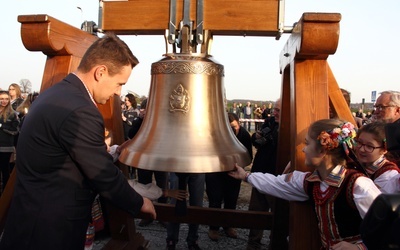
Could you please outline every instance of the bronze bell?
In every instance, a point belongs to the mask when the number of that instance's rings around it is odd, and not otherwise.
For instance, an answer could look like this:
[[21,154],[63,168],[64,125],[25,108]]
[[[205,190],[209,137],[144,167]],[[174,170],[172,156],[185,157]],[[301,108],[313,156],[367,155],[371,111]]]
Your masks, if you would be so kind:
[[235,162],[244,167],[251,162],[246,149],[238,140],[231,129],[227,116],[225,104],[225,94],[223,82],[224,66],[218,63],[209,55],[197,53],[168,53],[160,60],[152,64],[151,71],[151,83],[147,105],[146,115],[139,131],[129,144],[121,153],[119,161],[127,165],[143,169],[182,173],[201,173],[229,171],[233,169]]

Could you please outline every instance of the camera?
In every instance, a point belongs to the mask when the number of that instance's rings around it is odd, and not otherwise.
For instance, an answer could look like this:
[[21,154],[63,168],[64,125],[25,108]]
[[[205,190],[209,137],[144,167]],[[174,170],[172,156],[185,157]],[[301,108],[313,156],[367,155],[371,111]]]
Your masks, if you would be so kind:
[[258,133],[262,136],[261,137],[254,140],[254,143],[256,147],[262,146],[267,144],[268,143],[272,143],[274,142],[272,134],[272,130],[268,127],[264,127],[264,128],[257,132]]

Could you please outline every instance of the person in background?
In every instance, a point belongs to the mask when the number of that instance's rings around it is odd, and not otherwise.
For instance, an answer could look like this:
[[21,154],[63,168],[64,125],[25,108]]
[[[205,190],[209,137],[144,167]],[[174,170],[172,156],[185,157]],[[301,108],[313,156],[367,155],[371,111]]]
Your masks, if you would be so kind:
[[[205,173],[197,173],[183,174],[186,176],[182,177],[183,176],[178,177],[179,174],[171,172],[170,175],[170,189],[177,189],[182,186],[180,181],[184,181],[184,183],[188,189],[189,197],[189,206],[203,207],[203,203],[205,184]],[[176,250],[176,245],[179,241],[180,223],[168,222],[167,225],[167,235],[166,242],[167,244],[166,249],[171,250]],[[199,236],[198,232],[199,228],[199,224],[188,224],[188,232],[186,238],[186,242],[189,250],[200,250],[199,241],[198,243]],[[171,199],[170,203],[176,205],[176,199]]]
[[[350,92],[342,88],[340,89],[345,100],[350,110],[351,99],[351,95]],[[354,125],[357,125],[357,128],[361,128],[363,125],[363,119],[357,116],[355,112],[352,112],[352,114],[354,118],[356,124]],[[332,120],[334,118],[337,119],[338,117],[338,116],[332,107],[331,103],[330,102],[329,113],[330,113],[329,116]]]
[[[153,201],[157,201],[160,197],[167,197],[175,199],[180,200],[187,198],[187,191],[178,189],[174,189],[174,190],[166,188],[167,189],[162,189],[158,186],[153,183],[143,184],[137,181],[138,180],[129,179],[128,182],[131,187],[142,196],[147,198]],[[114,162],[117,161],[120,154],[121,149],[119,145],[115,145],[109,146],[108,151],[112,157]],[[145,103],[146,99],[142,102],[141,107],[145,107]]]
[[[11,99],[11,103],[13,110],[17,111],[18,106],[20,106],[24,100],[22,97],[22,95],[20,87],[17,83],[13,83],[9,85],[9,94]],[[14,167],[15,163],[16,156],[16,152],[13,152],[13,153],[10,158],[10,165],[11,169]],[[17,147],[18,140],[19,136],[18,132],[14,137],[14,147]]]
[[22,123],[25,116],[26,115],[28,114],[30,107],[35,99],[38,97],[39,93],[37,92],[32,92],[34,93],[29,93],[22,103],[20,104],[16,110],[20,119],[21,123],[20,122],[20,126],[22,126]]
[[[19,126],[19,130],[21,129],[25,115],[27,115],[27,114],[32,103],[36,98],[39,94],[38,92],[32,92],[34,93],[30,93],[24,101],[17,107],[16,111],[20,121]],[[16,156],[16,152],[15,150],[11,156],[10,163],[10,170],[11,172],[15,165]],[[15,147],[17,146],[19,135],[19,133],[14,136],[14,143]]]
[[0,244],[1,250],[46,249],[82,249],[85,243],[86,231],[91,218],[92,204],[97,194],[133,216],[140,212],[147,213],[155,219],[156,214],[153,204],[149,199],[143,197],[131,188],[124,175],[115,165],[105,143],[105,132],[104,119],[96,105],[104,104],[113,96],[120,96],[121,88],[128,80],[133,68],[138,62],[125,42],[112,33],[106,33],[89,47],[83,56],[76,71],[68,75],[60,82],[43,91],[32,105],[22,127],[17,149],[18,153],[16,166],[18,171],[12,199]]
[[240,112],[239,107],[238,107],[236,102],[233,102],[232,106],[229,111],[231,113],[233,113],[239,116],[240,114]]
[[400,92],[398,91],[383,91],[377,99],[374,106],[373,119],[375,121],[381,121],[387,123],[400,123]]
[[24,99],[22,97],[22,93],[20,87],[17,83],[11,83],[8,90],[11,98],[11,104],[13,109],[16,110],[18,106],[22,103]]
[[358,132],[354,142],[356,142],[355,149],[357,157],[368,175],[374,182],[381,191],[383,193],[393,193],[397,192],[400,183],[398,182],[400,170],[397,165],[390,160],[390,152],[388,157],[385,157],[388,153],[386,146],[385,123],[377,121],[363,126]]
[[[152,183],[154,177],[157,186],[162,190],[166,190],[168,185],[168,172],[161,171],[157,171],[142,169],[137,169],[138,182],[144,185]],[[146,114],[147,103],[147,99],[144,99],[141,103],[140,108],[139,115],[133,119],[131,128],[128,134],[129,138],[133,139],[141,127]],[[143,219],[139,222],[139,226],[146,226],[152,223],[154,221],[151,219]],[[169,197],[163,196],[158,197],[158,203],[167,203]],[[134,167],[130,167],[131,172],[136,170]],[[165,222],[160,222],[161,224],[165,226]]]
[[[262,115],[263,111],[260,106],[259,106],[256,104],[254,104],[254,112],[253,110],[254,115],[254,119],[262,119]],[[261,127],[263,125],[259,122],[255,122],[255,131],[258,131]]]
[[238,108],[239,114],[238,112],[239,119],[243,118],[244,117],[243,112],[243,107],[242,103],[239,103]]
[[264,120],[270,117],[271,115],[272,107],[272,103],[269,103],[268,108],[264,103],[263,108],[262,119],[264,119]]
[[395,144],[399,145],[398,146],[396,151],[390,147],[388,147],[389,152],[391,153],[392,159],[399,167],[400,163],[400,151],[399,149],[400,145],[400,141],[399,134],[396,134],[396,131],[399,131],[400,123],[400,91],[395,91],[389,90],[381,92],[375,103],[373,112],[372,121],[381,121],[386,123],[386,133],[390,133],[390,135],[387,135],[388,145]]
[[15,150],[14,143],[14,136],[18,133],[19,129],[19,119],[16,112],[11,107],[9,92],[2,90],[0,92],[0,167],[1,171],[2,191],[4,190],[9,178],[11,170],[10,167],[10,158]]
[[142,124],[146,114],[147,102],[149,100],[145,99],[141,102],[138,115],[135,117],[134,118],[132,122],[132,125],[128,133],[129,140],[130,139],[132,139],[136,135],[140,128]]
[[129,135],[129,130],[131,129],[134,118],[138,116],[139,112],[137,108],[137,102],[133,94],[130,93],[125,96],[125,108],[122,112],[122,117],[124,128],[125,141],[129,139],[128,133]]
[[[251,102],[247,102],[246,106],[244,107],[243,108],[244,119],[252,119],[252,114],[253,112]],[[244,126],[250,133],[251,129],[251,123],[250,121],[246,121]]]
[[292,201],[305,201],[310,200],[315,210],[318,221],[322,249],[367,249],[361,240],[360,227],[362,220],[375,198],[381,193],[372,180],[359,171],[348,167],[347,160],[351,151],[356,132],[352,123],[334,119],[322,119],[311,124],[305,137],[305,145],[303,149],[305,156],[305,165],[314,171],[308,172],[295,171],[291,173],[277,176],[266,173],[248,173],[236,164],[235,169],[229,173],[232,177],[244,180],[262,192]]
[[362,117],[363,115],[363,110],[361,107],[356,113],[356,117],[360,118],[364,118]]
[[[221,208],[224,203],[224,209],[236,209],[238,199],[241,185],[241,181],[232,178],[225,172],[218,172],[214,173],[206,173],[206,192],[208,197],[209,203],[209,208]],[[250,135],[246,129],[239,124],[239,118],[236,114],[232,113],[228,113],[228,118],[232,129],[235,135],[243,146],[246,148],[251,160],[253,157],[251,139]],[[214,241],[218,241],[219,237],[219,226],[209,226],[209,230],[208,235],[210,239]],[[231,238],[237,238],[237,231],[233,228],[224,228],[226,235]]]
[[[256,150],[251,170],[252,173],[258,172],[276,175],[277,145],[278,147],[278,134],[281,106],[281,100],[277,99],[272,110],[273,116],[267,118],[261,128],[261,129],[252,134],[251,139],[252,139],[252,143]],[[249,205],[249,211],[265,211],[267,212],[273,209],[275,198],[270,195],[262,193],[254,187],[252,189]],[[254,229],[250,229],[248,240],[248,249],[255,249],[260,248],[264,230]]]

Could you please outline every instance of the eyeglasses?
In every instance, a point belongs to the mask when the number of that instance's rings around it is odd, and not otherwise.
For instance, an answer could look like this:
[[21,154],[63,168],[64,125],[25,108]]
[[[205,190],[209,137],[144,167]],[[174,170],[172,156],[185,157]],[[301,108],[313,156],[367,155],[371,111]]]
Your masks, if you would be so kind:
[[355,143],[355,147],[358,149],[362,149],[360,148],[364,147],[364,151],[369,152],[367,153],[372,153],[375,149],[379,148],[383,148],[383,146],[377,147],[376,147],[369,145],[363,143],[358,140],[354,139],[356,140],[354,140],[356,144]]
[[375,107],[374,105],[374,110],[380,111],[385,110],[388,108],[393,107],[397,107],[393,105],[383,106],[385,105],[376,105]]

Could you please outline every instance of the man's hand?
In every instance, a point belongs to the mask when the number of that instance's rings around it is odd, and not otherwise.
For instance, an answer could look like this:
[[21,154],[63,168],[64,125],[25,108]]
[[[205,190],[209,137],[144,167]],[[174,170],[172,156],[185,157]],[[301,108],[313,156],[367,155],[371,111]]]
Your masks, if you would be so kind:
[[150,214],[152,219],[156,219],[156,212],[153,204],[151,200],[147,198],[143,197],[143,204],[141,208],[141,212]]
[[174,189],[168,189],[164,190],[164,195],[165,197],[169,197],[174,198],[178,200],[183,200],[187,198],[188,194],[186,190]]

